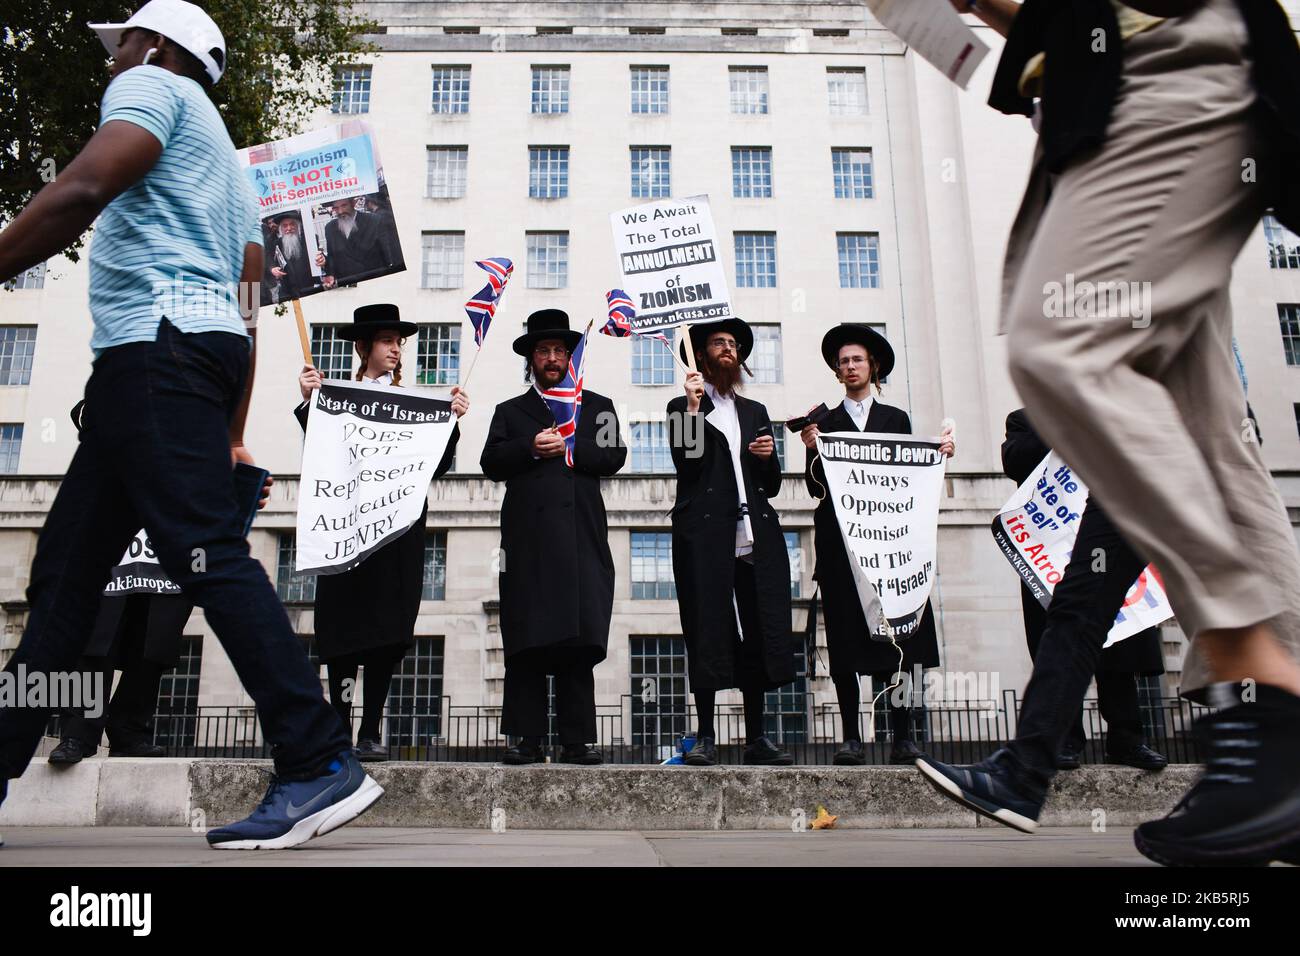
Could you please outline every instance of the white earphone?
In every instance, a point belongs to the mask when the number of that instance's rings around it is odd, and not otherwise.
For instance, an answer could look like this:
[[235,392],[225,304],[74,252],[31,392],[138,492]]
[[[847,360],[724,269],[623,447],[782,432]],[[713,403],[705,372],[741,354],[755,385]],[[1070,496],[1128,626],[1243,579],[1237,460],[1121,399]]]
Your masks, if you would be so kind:
[[150,49],[146,52],[141,65],[147,65],[152,57],[160,51],[155,47]]

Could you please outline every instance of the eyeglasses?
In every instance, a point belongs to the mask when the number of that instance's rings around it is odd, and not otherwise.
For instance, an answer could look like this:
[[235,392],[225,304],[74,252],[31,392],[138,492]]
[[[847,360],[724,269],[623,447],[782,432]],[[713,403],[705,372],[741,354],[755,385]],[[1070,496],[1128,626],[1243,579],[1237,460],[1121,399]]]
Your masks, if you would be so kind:
[[534,355],[540,358],[544,358],[552,356],[563,358],[568,355],[568,349],[562,346],[558,347],[547,347],[539,346],[534,349]]
[[837,365],[840,367],[846,367],[867,364],[869,363],[869,358],[862,356],[850,356],[838,360]]
[[726,340],[716,339],[708,342],[708,347],[718,351],[725,351],[738,352],[738,344],[733,340]]

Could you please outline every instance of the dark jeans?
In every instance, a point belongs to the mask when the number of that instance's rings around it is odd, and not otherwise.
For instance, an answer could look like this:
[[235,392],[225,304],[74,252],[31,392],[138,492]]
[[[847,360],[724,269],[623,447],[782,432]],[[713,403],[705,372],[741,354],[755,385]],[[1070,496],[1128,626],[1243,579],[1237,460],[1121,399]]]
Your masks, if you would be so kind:
[[[228,429],[249,369],[249,344],[230,332],[182,334],[163,319],[156,341],[111,347],[96,360],[86,388],[86,407],[79,445],[40,534],[27,594],[30,610],[27,627],[7,669],[50,672],[73,670],[82,655],[110,570],[141,526],[147,530],[165,572],[205,614],[259,713],[264,736],[271,745],[277,773],[288,780],[318,777],[335,756],[350,747],[350,738],[324,696],[264,568],[250,556],[236,505]],[[20,776],[35,752],[49,711],[17,707],[0,710],[0,778]]]
[[[1077,717],[1100,660],[1103,644],[1131,586],[1147,564],[1130,548],[1101,509],[1090,501],[1082,516],[1071,560],[1049,606],[1046,624],[1023,700],[1016,737],[1008,746],[1021,765],[1044,786],[1056,772],[1055,761],[1066,736]],[[1104,552],[1104,571],[1092,571],[1098,549]]]
[[[1106,749],[1108,753],[1120,753],[1145,743],[1135,673],[1113,670],[1100,665],[1095,676],[1097,686],[1098,708],[1106,724]],[[1047,612],[1028,588],[1022,585],[1021,594],[1026,639],[1031,661],[1036,661],[1043,632],[1047,622]],[[1081,711],[1062,742],[1062,748],[1083,755],[1087,740]]]

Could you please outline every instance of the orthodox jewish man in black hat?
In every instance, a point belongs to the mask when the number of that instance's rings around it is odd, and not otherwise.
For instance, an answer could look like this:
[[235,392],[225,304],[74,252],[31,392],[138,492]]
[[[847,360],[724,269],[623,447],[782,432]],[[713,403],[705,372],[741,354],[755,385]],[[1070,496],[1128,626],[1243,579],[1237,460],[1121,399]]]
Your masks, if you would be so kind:
[[[351,733],[352,704],[359,670],[363,675],[362,714],[357,734],[356,756],[363,762],[386,760],[390,754],[382,741],[382,716],[393,674],[412,645],[423,592],[427,499],[418,520],[403,534],[390,541],[352,570],[317,577],[314,616],[318,657],[327,667],[331,702]],[[355,379],[387,386],[401,386],[401,353],[406,338],[417,333],[417,325],[402,320],[396,304],[372,304],[355,309],[352,324],[335,330],[339,337],[352,340],[360,362]],[[307,429],[310,393],[321,385],[320,371],[308,366],[299,375],[299,386],[305,401],[294,410],[303,430]],[[433,473],[435,479],[450,470],[459,436],[459,423],[454,426],[444,453]],[[453,413],[459,418],[468,411],[468,395],[457,386],[451,389]]]
[[572,468],[565,461],[565,444],[557,429],[556,419],[541,393],[563,381],[581,334],[570,330],[566,312],[546,308],[529,315],[526,332],[513,342],[514,351],[525,358],[526,392],[496,406],[480,464],[486,478],[507,484],[501,506],[500,629],[506,658],[501,733],[522,739],[506,750],[502,761],[513,765],[544,762],[547,721],[547,675],[553,675],[562,763],[601,764],[602,754],[592,745],[597,739],[593,667],[606,657],[614,589],[614,570],[599,479],[617,474],[627,459],[612,401],[584,388],[576,432]]
[[708,766],[717,762],[715,716],[716,692],[738,687],[743,693],[746,735],[745,764],[788,765],[794,760],[763,734],[764,693],[795,680],[797,643],[791,620],[789,557],[777,512],[769,500],[778,494],[782,478],[768,412],[763,405],[738,394],[741,373],[754,342],[751,328],[738,317],[691,327],[690,341],[699,371],[687,375],[686,393],[667,404],[671,453],[677,475],[677,497],[671,514],[673,563],[681,623],[688,656],[688,676],[698,715],[697,741],[683,760],[691,766]]
[[[808,451],[805,481],[811,495],[821,500],[814,514],[816,567],[814,577],[820,587],[828,649],[830,675],[835,686],[843,724],[844,744],[834,756],[835,765],[858,765],[866,763],[859,721],[861,675],[870,675],[875,694],[897,681],[900,685],[887,695],[893,735],[890,763],[911,765],[921,753],[914,741],[914,714],[910,704],[919,701],[924,687],[909,688],[900,674],[915,675],[919,669],[940,666],[933,610],[928,599],[917,632],[896,645],[871,639],[820,459],[816,456],[818,433],[853,432],[912,434],[908,413],[873,399],[872,390],[881,395],[881,384],[896,364],[893,350],[886,338],[866,324],[842,324],[829,330],[822,339],[822,356],[846,392],[843,399],[805,425],[800,435]],[[950,427],[944,427],[940,450],[949,457],[956,451]]]

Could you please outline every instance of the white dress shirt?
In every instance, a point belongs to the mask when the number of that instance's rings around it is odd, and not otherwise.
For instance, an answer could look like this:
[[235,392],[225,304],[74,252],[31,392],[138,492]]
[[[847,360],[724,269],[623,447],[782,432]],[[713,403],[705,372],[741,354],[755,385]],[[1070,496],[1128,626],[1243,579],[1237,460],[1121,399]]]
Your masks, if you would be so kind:
[[740,459],[742,447],[742,438],[734,396],[723,396],[709,383],[705,383],[704,388],[714,405],[714,409],[706,416],[706,420],[721,432],[728,442],[738,494],[739,509],[737,521],[735,553],[737,557],[751,554],[753,550],[753,534],[748,512],[746,491]]
[[843,407],[852,419],[858,431],[863,431],[873,403],[873,398],[869,393],[864,401],[857,401],[846,397],[843,401]]

